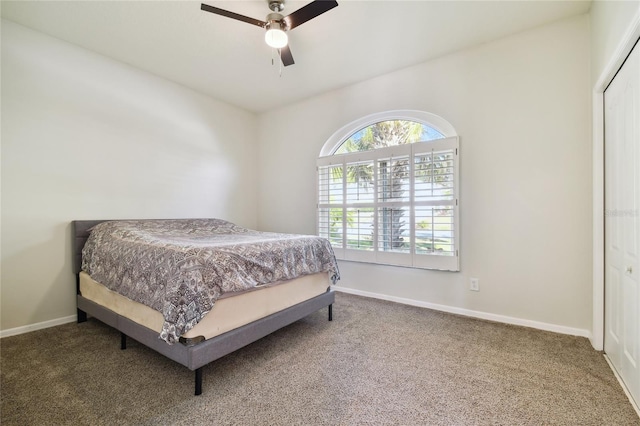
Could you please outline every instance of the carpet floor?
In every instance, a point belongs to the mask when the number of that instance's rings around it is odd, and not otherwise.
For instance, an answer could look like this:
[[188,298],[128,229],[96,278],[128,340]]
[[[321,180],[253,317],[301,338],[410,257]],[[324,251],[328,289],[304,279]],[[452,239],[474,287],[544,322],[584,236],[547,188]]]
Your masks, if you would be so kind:
[[333,321],[328,323],[325,308],[203,368],[203,395],[193,396],[194,373],[130,339],[127,350],[120,350],[120,333],[93,319],[81,324],[69,324],[0,339],[1,425],[112,425],[116,424],[155,425],[582,425],[640,425],[638,417],[601,353],[593,350],[587,339],[480,320],[337,292]]

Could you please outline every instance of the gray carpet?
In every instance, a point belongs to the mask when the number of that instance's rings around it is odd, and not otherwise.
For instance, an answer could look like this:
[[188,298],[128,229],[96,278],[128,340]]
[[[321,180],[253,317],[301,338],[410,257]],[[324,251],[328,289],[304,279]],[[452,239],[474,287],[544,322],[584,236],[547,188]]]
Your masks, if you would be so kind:
[[205,367],[202,396],[193,396],[193,372],[130,340],[128,350],[119,350],[119,333],[93,319],[83,324],[70,324],[1,339],[1,425],[113,424],[318,425],[640,425],[640,421],[601,353],[594,351],[586,339],[466,318],[430,310],[337,293],[333,322],[327,322],[325,309]]

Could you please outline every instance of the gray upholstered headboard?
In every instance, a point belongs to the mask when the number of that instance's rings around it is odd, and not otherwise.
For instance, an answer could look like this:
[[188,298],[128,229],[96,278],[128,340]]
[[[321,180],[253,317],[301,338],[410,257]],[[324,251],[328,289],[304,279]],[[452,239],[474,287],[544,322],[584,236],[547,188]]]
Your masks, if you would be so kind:
[[72,252],[73,254],[72,263],[74,274],[77,274],[81,272],[82,260],[82,250],[90,234],[90,229],[94,226],[107,220],[76,220],[72,222],[72,231],[73,235],[72,246]]
[[[97,224],[108,221],[127,220],[141,220],[139,219],[105,219],[101,220],[76,220],[72,221],[72,233],[73,237],[72,244],[72,251],[73,255],[72,262],[73,270],[74,274],[78,274],[81,272],[82,260],[82,250],[90,234],[90,229]],[[155,220],[172,220],[170,219],[152,219]]]

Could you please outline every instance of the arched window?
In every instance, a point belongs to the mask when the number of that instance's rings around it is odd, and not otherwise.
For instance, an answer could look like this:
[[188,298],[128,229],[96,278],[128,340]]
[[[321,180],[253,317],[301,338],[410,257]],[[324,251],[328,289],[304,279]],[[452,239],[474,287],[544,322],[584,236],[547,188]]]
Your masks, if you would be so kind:
[[458,223],[458,138],[452,126],[440,117],[419,111],[395,111],[365,117],[342,128],[327,141],[318,160],[318,234],[330,240],[339,259],[455,271],[459,270]]

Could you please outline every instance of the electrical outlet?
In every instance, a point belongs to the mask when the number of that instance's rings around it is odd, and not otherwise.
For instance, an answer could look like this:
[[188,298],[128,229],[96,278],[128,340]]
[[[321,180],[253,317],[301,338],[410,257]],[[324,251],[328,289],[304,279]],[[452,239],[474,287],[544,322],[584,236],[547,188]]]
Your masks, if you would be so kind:
[[469,287],[471,291],[480,291],[479,286],[479,279],[477,278],[470,278],[470,287]]

